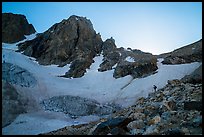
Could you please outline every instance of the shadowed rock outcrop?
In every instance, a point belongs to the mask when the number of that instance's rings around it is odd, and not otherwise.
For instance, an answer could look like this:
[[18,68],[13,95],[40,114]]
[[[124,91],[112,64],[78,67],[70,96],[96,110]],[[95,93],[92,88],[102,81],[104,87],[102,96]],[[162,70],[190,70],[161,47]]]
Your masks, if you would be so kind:
[[[105,71],[109,70],[114,69],[114,72],[113,77],[118,78],[123,77],[128,75],[132,75],[135,79],[136,78],[144,76],[148,76],[147,75],[152,73],[158,69],[157,66],[157,61],[156,57],[149,53],[146,53],[136,49],[134,50],[126,50],[123,48],[117,48],[115,44],[115,41],[112,37],[111,39],[107,39],[103,44],[102,47],[104,59],[103,58],[103,63],[100,64],[98,71]],[[130,61],[126,58],[132,58],[132,61]]]
[[183,81],[185,83],[190,83],[194,84],[198,83],[202,83],[202,66],[201,64],[198,68],[189,75],[187,75],[180,80]]
[[35,29],[32,24],[29,24],[25,16],[20,14],[6,13],[2,13],[2,42],[7,43],[14,43],[22,40],[26,38],[25,35],[29,35],[34,33],[36,32]]
[[164,60],[161,62],[164,64],[182,64],[194,62],[198,61],[198,62],[202,61],[202,39],[196,42],[183,47],[175,50],[171,52],[160,55],[158,56],[163,57],[164,57]]
[[[123,77],[127,75],[131,75],[135,78],[142,77],[148,76],[147,75],[155,73],[156,70],[158,69],[157,64],[157,59],[152,54],[143,52],[138,50],[135,50],[135,52],[130,51],[126,51],[124,56],[118,63],[118,64],[115,69],[113,76],[116,78]],[[133,58],[131,59],[135,61],[130,61],[126,59],[128,58]],[[123,57],[123,54],[122,55]]]
[[101,63],[99,67],[101,67],[97,70],[102,72],[104,71],[111,70],[114,65],[119,61],[120,55],[115,44],[115,40],[111,37],[112,38],[108,39],[103,43],[102,48],[102,52],[104,59],[103,57],[103,62]]
[[[113,77],[118,78],[123,77],[128,75],[132,75],[135,78],[146,76],[149,74],[153,73],[158,69],[157,66],[157,61],[156,57],[149,53],[146,53],[136,49],[132,50],[126,50],[123,48],[117,48],[115,44],[115,40],[112,38],[110,39],[108,39],[103,43],[102,48],[104,58],[103,61],[100,65],[98,71],[102,71],[101,72],[109,70],[114,69],[114,72]],[[130,58],[133,60],[128,60],[128,58]]]

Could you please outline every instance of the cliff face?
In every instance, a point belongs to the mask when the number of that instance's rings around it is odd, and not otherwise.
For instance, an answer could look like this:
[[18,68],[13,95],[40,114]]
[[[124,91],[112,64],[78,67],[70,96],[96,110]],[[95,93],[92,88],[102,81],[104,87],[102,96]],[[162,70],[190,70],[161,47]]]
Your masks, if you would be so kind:
[[29,35],[34,33],[36,32],[35,29],[32,24],[29,24],[25,16],[24,15],[8,13],[2,13],[2,42],[7,43],[14,43],[22,40],[25,39],[25,35]]

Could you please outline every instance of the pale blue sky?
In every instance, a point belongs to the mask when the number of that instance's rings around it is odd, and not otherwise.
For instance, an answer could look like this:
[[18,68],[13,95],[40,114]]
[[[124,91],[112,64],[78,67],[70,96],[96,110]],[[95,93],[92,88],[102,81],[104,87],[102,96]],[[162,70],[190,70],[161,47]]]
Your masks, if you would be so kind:
[[202,38],[202,2],[2,2],[2,12],[11,12],[17,14],[24,14],[27,18],[29,22],[33,24],[37,32],[44,32],[54,24],[59,22],[63,19],[66,19],[72,15],[84,16],[91,20],[95,30],[100,33],[104,42],[107,38],[114,37],[117,47],[130,47],[133,49],[138,49],[155,54],[165,53],[196,41]]

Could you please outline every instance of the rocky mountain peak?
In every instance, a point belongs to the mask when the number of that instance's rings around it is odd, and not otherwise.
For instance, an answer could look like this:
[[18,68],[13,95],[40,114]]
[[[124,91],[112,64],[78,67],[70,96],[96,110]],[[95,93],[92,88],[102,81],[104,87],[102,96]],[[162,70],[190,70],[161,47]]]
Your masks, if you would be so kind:
[[20,14],[6,13],[2,13],[2,42],[9,43],[14,43],[22,40],[26,38],[25,35],[29,35],[35,33],[36,31],[32,24],[29,24],[25,16]]
[[[86,68],[90,67],[92,63],[95,56],[101,52],[101,47],[103,42],[99,33],[97,35],[90,20],[86,19],[85,17],[81,17],[74,15],[66,19],[64,19],[59,23],[54,24],[52,27],[32,40],[18,45],[19,47],[19,51],[24,51],[23,54],[30,56],[35,57],[40,64],[45,65],[56,64],[60,66],[63,66],[67,64],[71,63],[70,70],[65,75],[65,77],[81,77],[86,72]],[[80,66],[80,69],[75,67]]]

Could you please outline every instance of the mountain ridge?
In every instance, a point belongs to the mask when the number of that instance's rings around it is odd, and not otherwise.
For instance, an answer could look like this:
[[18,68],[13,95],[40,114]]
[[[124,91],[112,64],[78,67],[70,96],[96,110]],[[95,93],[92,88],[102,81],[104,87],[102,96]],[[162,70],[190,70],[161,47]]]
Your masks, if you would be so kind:
[[192,43],[179,48],[167,53],[164,53],[157,56],[159,57],[163,57],[164,59],[163,63],[166,64],[181,64],[193,62],[198,61],[200,61],[198,62],[202,61],[202,39],[201,39],[197,41]]
[[[46,31],[38,36],[33,40],[18,44],[19,50],[24,52],[22,53],[28,56],[35,57],[40,64],[45,65],[55,64],[60,66],[64,66],[70,63],[70,70],[61,76],[63,77],[72,78],[70,77],[76,78],[84,76],[86,69],[90,67],[93,62],[93,58],[98,55],[102,53],[104,57],[104,62],[100,66],[99,71],[104,71],[111,70],[114,65],[116,65],[115,72],[113,76],[114,78],[118,78],[126,76],[131,75],[136,78],[149,74],[157,70],[156,62],[156,58],[150,53],[146,53],[141,51],[139,55],[137,50],[126,50],[123,48],[118,48],[115,44],[115,40],[112,38],[108,39],[104,42],[103,42],[99,33],[97,35],[90,20],[85,17],[80,17],[75,15],[71,15],[68,19],[64,19],[59,23],[55,24]],[[130,62],[126,60],[127,56],[131,56],[136,61]]]

